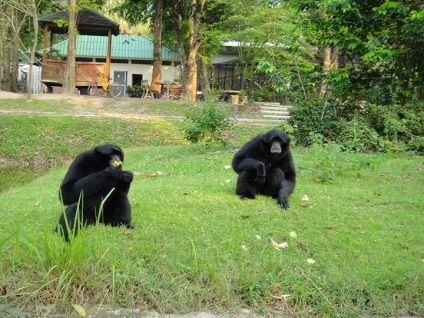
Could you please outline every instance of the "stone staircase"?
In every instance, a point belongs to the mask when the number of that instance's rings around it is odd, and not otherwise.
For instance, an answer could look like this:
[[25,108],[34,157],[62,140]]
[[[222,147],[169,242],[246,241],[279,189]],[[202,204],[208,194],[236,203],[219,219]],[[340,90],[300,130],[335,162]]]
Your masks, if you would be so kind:
[[280,103],[264,102],[255,102],[255,106],[260,106],[260,110],[263,117],[268,119],[270,120],[287,121],[290,117],[290,111],[292,107],[293,106],[285,105],[281,105]]

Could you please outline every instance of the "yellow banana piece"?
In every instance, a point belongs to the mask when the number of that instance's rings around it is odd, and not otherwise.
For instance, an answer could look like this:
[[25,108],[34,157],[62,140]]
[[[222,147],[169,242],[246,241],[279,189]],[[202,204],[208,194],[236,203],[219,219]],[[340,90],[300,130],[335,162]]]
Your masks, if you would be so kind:
[[120,161],[114,161],[114,163],[113,161],[111,165],[115,167],[120,166],[122,166],[123,163]]

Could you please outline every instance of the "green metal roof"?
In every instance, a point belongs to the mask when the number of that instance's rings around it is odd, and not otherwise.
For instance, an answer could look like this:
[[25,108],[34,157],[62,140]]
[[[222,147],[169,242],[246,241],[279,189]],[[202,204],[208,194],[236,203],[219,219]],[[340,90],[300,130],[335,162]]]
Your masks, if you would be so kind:
[[[129,35],[122,34],[112,37],[111,58],[138,59],[144,59],[153,60],[153,41],[148,37],[144,35]],[[76,57],[106,57],[108,38],[103,36],[77,35],[76,52]],[[162,45],[162,60],[180,60],[180,56]],[[53,48],[59,55],[67,55],[68,51],[68,39],[53,46]]]

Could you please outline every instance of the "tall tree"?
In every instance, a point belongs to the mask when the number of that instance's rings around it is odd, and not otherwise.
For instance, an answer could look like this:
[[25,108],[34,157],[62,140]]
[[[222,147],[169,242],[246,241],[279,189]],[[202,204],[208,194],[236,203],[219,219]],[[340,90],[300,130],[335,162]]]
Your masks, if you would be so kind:
[[164,0],[156,0],[156,4],[154,24],[154,41],[153,64],[152,76],[151,89],[158,93],[160,86],[156,83],[162,81],[162,67],[161,69],[162,63],[162,24],[164,5]]
[[123,0],[120,4],[115,7],[112,11],[124,18],[128,22],[130,26],[134,26],[140,23],[148,23],[153,27],[154,41],[153,64],[151,84],[154,91],[158,92],[160,86],[156,83],[162,81],[162,26],[165,7],[168,8],[167,3],[162,0]]
[[[16,91],[17,78],[18,72],[18,62],[22,56],[29,64],[28,85],[27,89],[28,97],[31,97],[32,85],[33,64],[37,61],[35,55],[38,45],[38,12],[47,9],[46,5],[44,1],[36,0],[28,0],[24,1],[16,0],[0,0],[0,6],[4,7],[2,20],[4,25],[8,27],[1,31],[3,35],[2,43],[6,43],[3,59],[4,70],[3,75],[5,79],[3,88],[7,90]],[[31,32],[23,32],[24,29]],[[50,3],[50,4],[53,8],[54,4]],[[10,69],[10,63],[12,66]]]
[[[176,46],[181,60],[183,92],[183,98],[190,100],[195,100],[197,88],[197,59],[200,47],[204,41],[203,35],[208,26],[208,19],[206,18],[206,0],[176,0],[174,1],[164,1],[164,10],[163,29],[166,34],[166,42],[171,48]],[[153,22],[153,15],[154,11],[150,9],[155,7],[155,1],[151,0],[126,0],[117,9],[126,18],[134,24],[144,20]],[[219,0],[211,0],[207,3],[223,3]]]
[[0,2],[1,26],[1,44],[2,52],[1,50],[2,58],[2,89],[8,91],[12,89],[11,75],[10,70],[10,60],[11,62],[10,54],[10,50],[13,44],[11,37],[10,39],[9,29],[11,29],[12,23],[10,20],[11,13],[13,9],[10,3],[3,1]]
[[353,96],[356,100],[361,99],[377,103],[403,103],[419,92],[423,92],[424,82],[424,52],[421,48],[424,44],[424,7],[421,2],[410,0],[398,1],[384,0],[368,1],[364,0],[328,1],[291,0],[293,7],[297,7],[300,12],[310,12],[308,23],[304,24],[306,30],[313,30],[319,45],[326,47],[338,48],[337,54],[343,67],[323,69],[323,80],[332,90],[342,97]]
[[[176,24],[178,44],[178,49],[181,61],[182,71],[183,98],[189,100],[196,101],[197,81],[197,57],[201,42],[200,27],[202,12],[205,2],[205,0],[191,0],[186,2],[182,1],[176,1],[172,6],[172,10]],[[185,32],[184,23],[185,21],[188,26],[188,33]],[[185,45],[185,35],[187,35],[187,48]]]
[[238,66],[243,76],[246,80],[246,89],[251,95],[256,90],[260,91],[260,98],[268,100],[280,100],[284,99],[301,101],[308,98],[309,88],[306,84],[310,82],[315,73],[315,66],[313,62],[315,49],[313,44],[298,25],[303,18],[304,13],[297,10],[286,2],[274,1],[251,0],[240,2],[236,0],[229,0],[235,14],[229,17],[222,23],[223,33],[223,39],[235,43],[239,53]]
[[73,94],[75,89],[76,57],[76,47],[77,25],[77,14],[79,9],[77,6],[77,0],[68,0],[68,6],[67,10],[68,14],[68,50],[67,61],[65,69],[63,87],[63,93],[68,94]]

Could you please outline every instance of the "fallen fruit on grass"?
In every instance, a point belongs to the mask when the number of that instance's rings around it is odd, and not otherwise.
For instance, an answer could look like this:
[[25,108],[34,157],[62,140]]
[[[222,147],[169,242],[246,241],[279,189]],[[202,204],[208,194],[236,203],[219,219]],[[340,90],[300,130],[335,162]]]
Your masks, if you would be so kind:
[[314,264],[315,262],[315,260],[311,258],[310,258],[306,261],[310,264]]
[[74,308],[78,313],[81,317],[85,317],[86,316],[86,312],[85,312],[84,308],[83,308],[80,306],[76,304],[71,305],[74,307]]
[[288,246],[287,242],[280,243],[276,243],[272,238],[269,238],[268,241],[271,245],[272,246],[279,251],[283,251],[281,250],[285,248],[287,247],[288,247]]

